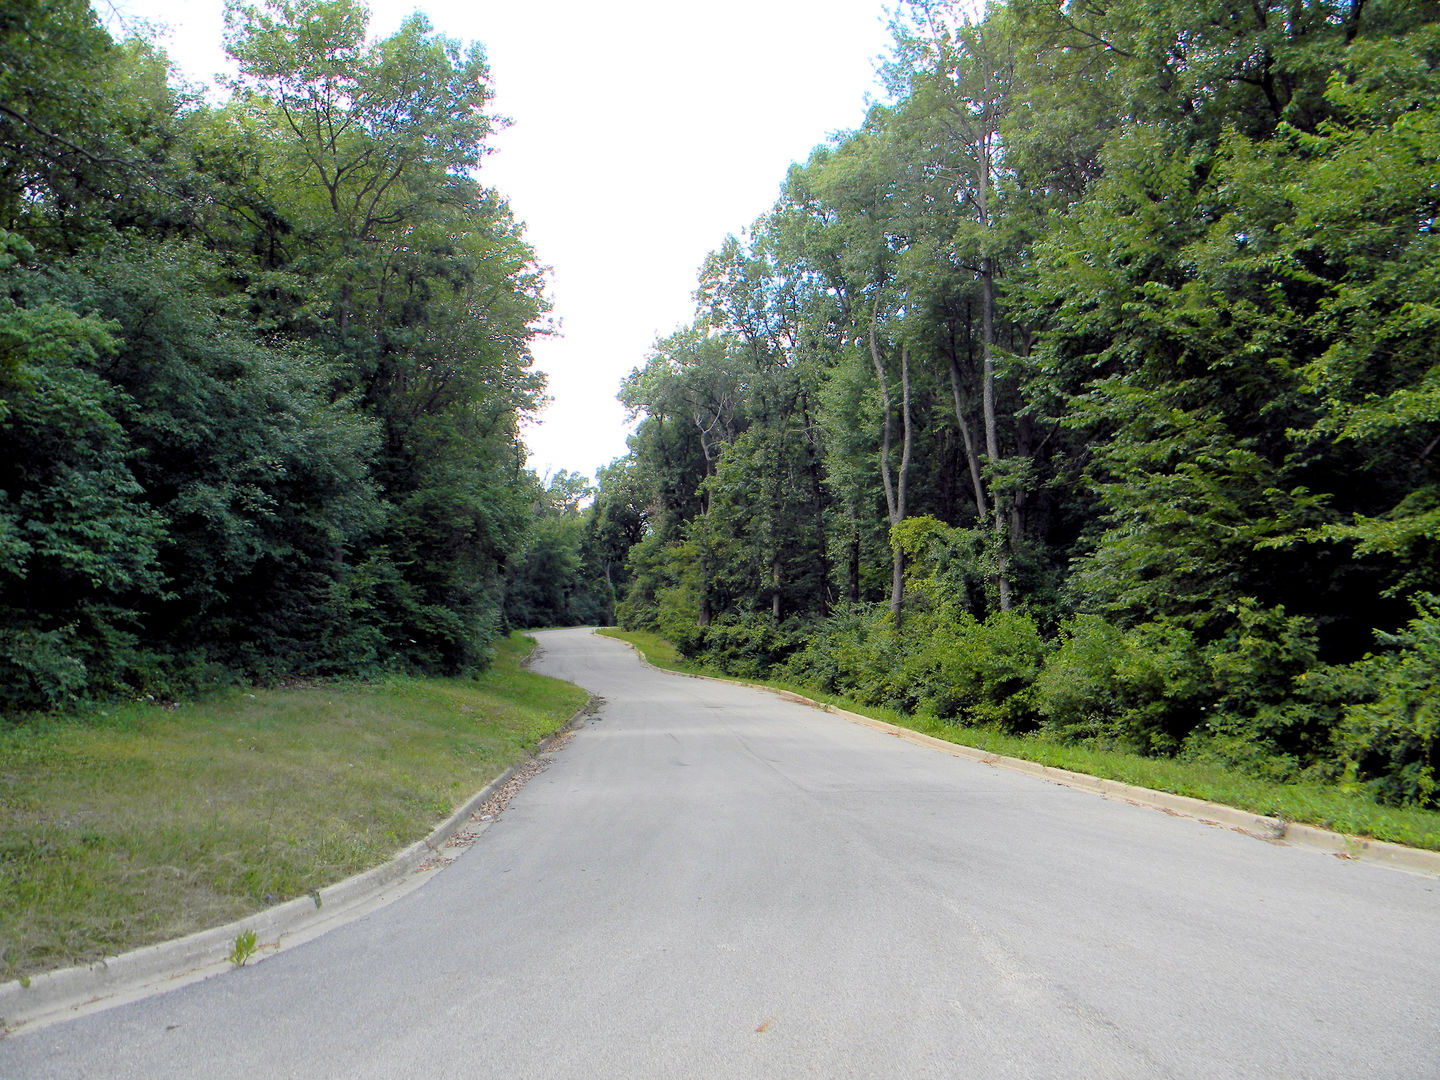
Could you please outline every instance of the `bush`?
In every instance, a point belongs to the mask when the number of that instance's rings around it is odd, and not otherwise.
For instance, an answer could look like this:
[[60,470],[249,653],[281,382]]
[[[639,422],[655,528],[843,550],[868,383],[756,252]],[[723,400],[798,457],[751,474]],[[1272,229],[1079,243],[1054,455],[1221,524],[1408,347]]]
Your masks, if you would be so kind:
[[1146,754],[1175,753],[1205,714],[1202,660],[1190,632],[1168,623],[1147,623],[1123,632],[1096,615],[1078,615],[1062,624],[1059,647],[1048,657],[1035,683],[1035,702],[1046,730],[1066,740],[1097,738]]
[[1380,644],[1391,647],[1391,652],[1368,656],[1351,667],[1371,699],[1347,706],[1337,740],[1345,758],[1347,779],[1367,786],[1378,802],[1440,807],[1440,787],[1437,783],[1436,761],[1440,754],[1440,597],[1421,593],[1412,599],[1418,616],[1399,634],[1376,633]]
[[12,711],[27,708],[56,708],[73,702],[88,690],[88,672],[85,664],[75,653],[73,627],[42,631],[30,626],[0,628],[0,704]]
[[779,674],[792,681],[844,696],[861,704],[905,708],[904,680],[901,674],[901,650],[887,608],[878,605],[873,607],[857,607],[840,612],[813,626],[811,637],[790,656]]
[[698,600],[694,588],[687,583],[683,582],[677,585],[662,587],[656,591],[657,612],[654,621],[654,628],[662,636],[674,644],[681,655],[687,658],[697,657],[703,645],[704,631],[698,624]]
[[849,698],[860,704],[881,706],[908,713],[923,712],[941,719],[998,724],[1014,732],[1034,725],[1032,686],[1045,649],[1037,627],[1029,614],[996,611],[982,623],[966,612],[948,609],[909,619],[898,633],[886,607],[878,606],[845,611],[809,627],[813,636],[789,656],[780,674],[790,680]]
[[944,719],[959,719],[974,723],[994,723],[1013,733],[1034,726],[1033,686],[1044,652],[1043,641],[1031,616],[1015,612],[994,612],[982,623],[967,612],[941,611],[924,626],[917,624],[906,630],[907,655],[902,678],[913,696],[913,709]]
[[1327,754],[1336,716],[1305,696],[1300,677],[1317,666],[1318,635],[1312,618],[1286,615],[1284,607],[1262,608],[1251,598],[1242,598],[1228,609],[1234,617],[1229,629],[1207,651],[1204,664],[1212,679],[1215,698],[1207,730],[1220,740],[1235,742],[1249,759],[1258,753],[1299,764]]
[[1047,657],[1036,682],[1036,704],[1046,730],[1067,740],[1114,735],[1119,727],[1122,682],[1120,670],[1125,660],[1126,646],[1123,631],[1096,615],[1079,615],[1061,624],[1059,648]]
[[782,663],[796,650],[804,639],[803,625],[797,620],[790,620],[778,627],[768,615],[755,614],[726,616],[712,623],[704,629],[698,655],[702,660],[732,675],[743,678],[764,678],[771,674],[773,668]]

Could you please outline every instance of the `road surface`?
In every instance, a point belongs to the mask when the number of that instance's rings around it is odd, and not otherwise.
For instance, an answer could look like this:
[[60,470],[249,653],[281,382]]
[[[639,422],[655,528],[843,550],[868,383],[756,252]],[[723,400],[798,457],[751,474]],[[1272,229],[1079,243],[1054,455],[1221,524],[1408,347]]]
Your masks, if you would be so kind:
[[0,1078],[140,1077],[584,1078],[933,1077],[1012,1078],[1440,1078],[1440,881],[1289,848],[941,754],[761,692],[650,671],[624,646],[584,631],[543,632],[539,668],[603,695],[606,704],[457,862],[390,906],[269,960],[155,998],[0,1041]]

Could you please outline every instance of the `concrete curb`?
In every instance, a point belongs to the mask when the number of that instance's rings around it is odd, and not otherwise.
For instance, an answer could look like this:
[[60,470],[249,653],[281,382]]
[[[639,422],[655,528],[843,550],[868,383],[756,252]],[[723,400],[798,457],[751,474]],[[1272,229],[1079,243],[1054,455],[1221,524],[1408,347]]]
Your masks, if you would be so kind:
[[[955,743],[811,699],[800,694],[742,680],[674,671],[674,675],[764,690],[782,698],[943,753],[1039,778],[1059,785],[1087,791],[1217,827],[1224,827],[1270,843],[1314,849],[1342,859],[1370,862],[1421,875],[1440,876],[1440,851],[1413,848],[1398,844],[1343,834],[1322,828],[1256,814],[1230,806],[1070,771]],[[621,642],[633,649],[645,665],[666,672],[650,662],[641,649],[629,642]]]
[[[388,904],[421,884],[444,864],[425,866],[489,799],[501,790],[530,761],[547,751],[559,736],[576,727],[592,710],[594,697],[553,735],[541,741],[530,755],[495,778],[420,841],[409,845],[386,863],[306,895],[263,910],[233,922],[82,965],[0,984],[0,1038],[119,1005],[217,975],[234,967],[229,958],[240,934],[253,931],[257,942],[248,962],[254,964]],[[478,822],[471,830],[478,835],[490,822]]]

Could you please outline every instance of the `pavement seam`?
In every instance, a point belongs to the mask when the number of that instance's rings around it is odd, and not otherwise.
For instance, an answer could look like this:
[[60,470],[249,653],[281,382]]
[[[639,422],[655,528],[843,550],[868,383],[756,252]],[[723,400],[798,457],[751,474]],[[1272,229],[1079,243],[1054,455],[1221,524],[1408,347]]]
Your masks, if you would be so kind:
[[325,887],[226,924],[82,965],[48,972],[0,984],[0,1039],[143,998],[232,970],[230,956],[239,935],[253,930],[257,947],[247,963],[255,963],[314,938],[388,904],[424,882],[421,871],[435,872],[454,859],[444,854],[447,844],[469,823],[467,847],[494,819],[471,823],[469,819],[546,753],[563,745],[580,723],[594,711],[597,700],[593,697],[531,753],[490,782],[429,833],[381,865]]
[[665,669],[650,662],[641,648],[626,640],[611,638],[630,647],[647,667],[684,677],[756,689],[939,752],[1039,778],[1055,784],[1092,793],[1238,832],[1269,843],[1314,849],[1343,860],[1368,862],[1426,876],[1440,876],[1440,852],[1345,834],[1322,828],[1258,814],[1224,804],[1156,790],[1046,765],[948,741],[858,713],[852,712],[788,691],[743,680]]

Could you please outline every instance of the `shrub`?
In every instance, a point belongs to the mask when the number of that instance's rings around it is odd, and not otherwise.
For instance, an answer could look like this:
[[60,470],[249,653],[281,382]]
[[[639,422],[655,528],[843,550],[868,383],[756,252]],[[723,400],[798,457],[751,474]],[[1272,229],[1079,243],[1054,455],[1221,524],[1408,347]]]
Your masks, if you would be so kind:
[[1036,681],[1036,705],[1046,730],[1068,740],[1116,734],[1122,709],[1120,670],[1125,661],[1126,644],[1122,631],[1099,616],[1079,615],[1061,624],[1059,648],[1047,657]]
[[836,614],[811,628],[811,635],[787,660],[779,674],[788,679],[847,697],[861,704],[900,708],[905,707],[900,644],[886,607],[878,605],[873,607],[857,607]]
[[1207,730],[1222,741],[1227,739],[1245,747],[1246,758],[1258,752],[1295,762],[1312,760],[1328,751],[1329,732],[1336,718],[1303,694],[1300,677],[1317,666],[1318,635],[1312,618],[1286,615],[1284,607],[1262,608],[1251,598],[1242,598],[1228,609],[1234,617],[1229,629],[1207,651],[1204,662],[1213,682],[1215,700]]
[[698,603],[694,589],[687,582],[659,588],[655,593],[657,609],[654,621],[655,630],[674,645],[682,656],[692,658],[698,655],[703,644],[704,633],[697,620]]
[[798,620],[791,620],[778,627],[768,615],[752,613],[745,615],[730,615],[717,620],[704,629],[699,654],[703,660],[730,674],[744,678],[768,677],[775,666],[782,663],[804,641],[804,630]]
[[913,698],[912,708],[945,719],[961,719],[976,723],[995,723],[1012,732],[1034,726],[1033,686],[1045,650],[1037,627],[1028,613],[994,612],[982,623],[966,612],[950,611],[940,612],[923,627],[916,625],[907,630],[908,655],[903,670],[903,680]]
[[1096,615],[1078,615],[1062,624],[1059,647],[1048,657],[1036,681],[1035,702],[1047,730],[1065,739],[1100,738],[1145,754],[1174,754],[1205,713],[1201,659],[1189,630],[1167,623],[1147,623],[1123,632]]
[[1379,803],[1440,806],[1440,786],[1437,782],[1436,761],[1440,754],[1440,599],[1431,594],[1419,594],[1412,599],[1417,615],[1401,634],[1377,633],[1377,641],[1391,650],[1379,655],[1370,655],[1351,667],[1371,699],[1347,706],[1338,736],[1349,780],[1366,785]]

